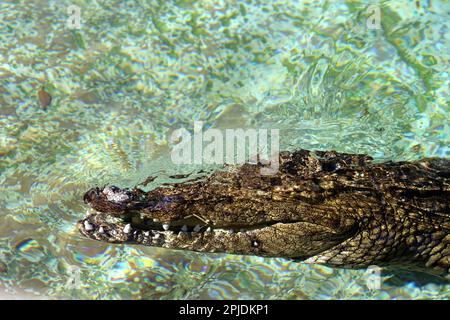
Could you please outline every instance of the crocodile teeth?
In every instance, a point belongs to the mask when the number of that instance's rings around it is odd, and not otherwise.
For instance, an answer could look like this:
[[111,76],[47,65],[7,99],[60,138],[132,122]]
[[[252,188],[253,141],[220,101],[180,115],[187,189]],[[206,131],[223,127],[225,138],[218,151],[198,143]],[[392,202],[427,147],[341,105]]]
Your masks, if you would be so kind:
[[144,231],[144,235],[148,237],[150,234],[149,230],[148,232],[147,230],[145,233]]
[[200,225],[196,225],[193,230],[195,232],[199,232],[201,230],[201,226]]
[[152,238],[156,240],[160,238],[160,234],[158,233]]
[[166,231],[170,230],[169,229],[169,225],[170,224],[166,223],[162,225],[163,229]]
[[100,226],[98,230],[99,233],[102,234],[104,233],[104,230],[102,226]]
[[155,218],[153,218],[153,222],[159,222],[159,219]]
[[84,221],[84,227],[86,231],[92,231],[94,228],[94,226],[87,221]]
[[206,230],[206,232],[212,232],[212,228],[210,227],[209,226]]
[[127,234],[130,233],[132,228],[131,229],[131,224],[127,224],[123,229],[123,232]]

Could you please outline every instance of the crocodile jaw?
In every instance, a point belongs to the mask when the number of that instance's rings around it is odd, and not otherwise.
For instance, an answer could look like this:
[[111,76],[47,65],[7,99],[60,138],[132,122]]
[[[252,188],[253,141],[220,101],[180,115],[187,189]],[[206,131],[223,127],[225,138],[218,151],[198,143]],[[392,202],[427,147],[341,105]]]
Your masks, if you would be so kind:
[[[78,228],[83,235],[91,239],[113,243],[125,243],[161,247],[171,249],[178,249],[205,252],[218,252],[234,254],[252,255],[272,257],[299,258],[307,258],[340,242],[343,238],[336,234],[332,230],[322,226],[312,224],[308,222],[284,223],[279,223],[259,228],[235,230],[231,229],[207,227],[195,232],[191,227],[185,232],[178,227],[166,230],[142,228],[97,212],[88,216],[78,222]],[[286,245],[280,248],[274,239],[283,239]],[[300,247],[291,240],[302,243]],[[169,223],[162,223],[163,226]]]
[[[182,201],[179,197],[168,194],[166,190],[145,193],[137,189],[131,190],[114,187],[107,187],[103,189],[96,188],[89,190],[83,198],[96,211],[78,222],[78,228],[83,235],[91,239],[113,243],[125,243],[204,252],[220,252],[224,253],[306,259],[343,241],[349,236],[349,232],[341,233],[342,225],[339,230],[313,220],[271,221],[262,222],[256,219],[247,223],[242,222],[236,223],[240,214],[236,212],[235,222],[230,222],[215,220],[215,213],[209,212],[211,216],[206,216],[203,207],[185,214],[186,210],[178,207]],[[350,229],[355,221],[347,221],[348,225],[344,229]],[[281,240],[285,245],[278,245]]]

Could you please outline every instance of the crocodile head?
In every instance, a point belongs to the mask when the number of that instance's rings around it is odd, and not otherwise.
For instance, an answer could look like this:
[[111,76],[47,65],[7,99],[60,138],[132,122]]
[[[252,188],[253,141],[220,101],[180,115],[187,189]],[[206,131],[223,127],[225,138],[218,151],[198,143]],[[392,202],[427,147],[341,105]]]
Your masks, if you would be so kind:
[[204,252],[218,252],[275,257],[295,258],[309,262],[348,267],[363,267],[373,264],[412,263],[449,272],[448,251],[450,247],[450,211],[448,201],[450,186],[448,179],[449,160],[436,159],[412,162],[373,164],[368,156],[302,150],[297,152],[280,154],[280,171],[269,177],[260,173],[261,164],[247,164],[216,172],[197,180],[166,184],[147,192],[137,189],[125,189],[111,186],[91,189],[84,195],[84,201],[95,211],[77,223],[80,232],[88,238],[114,243],[127,243]]
[[334,187],[329,182],[315,183],[308,174],[315,171],[314,163],[308,160],[304,165],[305,176],[293,178],[288,171],[295,168],[288,168],[273,176],[261,176],[258,164],[246,164],[234,170],[217,172],[201,181],[190,183],[180,183],[157,188],[148,192],[137,189],[123,189],[112,186],[101,189],[95,188],[88,191],[83,200],[97,212],[78,222],[78,227],[82,234],[93,239],[115,243],[131,243],[168,248],[208,252],[220,252],[266,256],[286,257],[304,259],[335,246],[355,233],[358,225],[354,216],[338,210],[335,205],[327,204],[324,197],[329,189]]
[[[273,211],[264,211],[264,204],[259,205],[257,199],[262,197],[264,192],[259,192],[257,197],[252,200],[244,201],[227,196],[222,197],[215,194],[197,195],[194,200],[170,189],[160,188],[146,194],[138,189],[129,190],[112,187],[90,189],[83,198],[96,212],[79,221],[78,227],[82,234],[93,239],[115,243],[131,243],[175,249],[212,252],[305,258],[327,249],[349,237],[355,230],[355,220],[350,217],[332,217],[324,214],[323,218],[305,211],[303,215],[292,215],[288,213],[288,205],[284,211],[282,203],[269,209],[277,209],[282,215],[275,215]],[[191,190],[198,193],[198,185],[193,185]],[[251,214],[252,208],[256,210],[256,214]],[[183,193],[189,191],[184,188]]]

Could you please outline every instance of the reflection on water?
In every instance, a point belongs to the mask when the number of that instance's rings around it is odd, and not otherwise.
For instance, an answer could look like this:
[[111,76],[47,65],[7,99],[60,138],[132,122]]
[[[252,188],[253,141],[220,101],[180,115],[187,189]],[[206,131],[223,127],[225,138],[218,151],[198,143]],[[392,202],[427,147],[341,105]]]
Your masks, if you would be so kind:
[[[448,298],[449,286],[440,282],[419,281],[420,275],[410,275],[405,282],[386,272],[381,290],[368,290],[364,270],[345,270],[291,262],[281,259],[206,254],[128,246],[114,246],[91,241],[78,235],[74,225],[86,212],[81,196],[89,187],[110,183],[130,187],[156,172],[178,172],[169,159],[168,132],[181,127],[191,128],[195,119],[218,128],[244,127],[280,128],[281,148],[335,149],[339,151],[369,153],[379,160],[414,159],[427,156],[449,157],[448,90],[448,2],[387,1],[380,5],[380,29],[367,29],[368,2],[274,1],[75,1],[81,12],[81,29],[70,29],[67,24],[69,1],[1,1],[0,75],[0,291],[9,296],[16,294],[57,298],[144,298],[148,299],[189,298],[318,299],[341,298],[405,299],[412,298]],[[36,94],[42,87],[53,96],[52,103],[44,109],[40,105]],[[164,181],[164,174],[154,185]]]

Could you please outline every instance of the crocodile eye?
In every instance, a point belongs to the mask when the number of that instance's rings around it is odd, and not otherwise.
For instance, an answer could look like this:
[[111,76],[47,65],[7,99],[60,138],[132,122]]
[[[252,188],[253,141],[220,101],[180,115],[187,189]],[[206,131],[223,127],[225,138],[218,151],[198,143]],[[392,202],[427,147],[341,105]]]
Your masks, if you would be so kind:
[[334,162],[326,162],[322,164],[321,167],[323,171],[330,172],[336,171],[336,169],[339,169],[338,164]]

